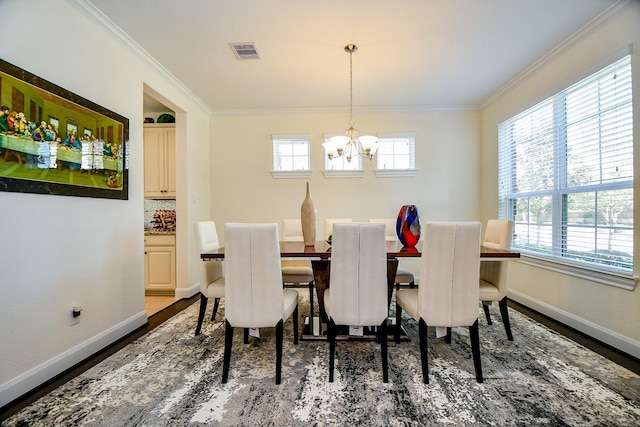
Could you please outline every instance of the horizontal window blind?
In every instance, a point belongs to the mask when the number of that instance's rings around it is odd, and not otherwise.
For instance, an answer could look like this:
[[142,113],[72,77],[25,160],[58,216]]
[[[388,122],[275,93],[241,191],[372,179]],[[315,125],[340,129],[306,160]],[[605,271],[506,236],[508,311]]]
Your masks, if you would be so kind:
[[513,247],[525,253],[607,270],[631,272],[633,265],[633,129],[630,56],[627,56],[499,125],[499,208],[501,217],[515,220]]
[[380,136],[378,140],[378,147],[376,152],[377,166],[378,170],[390,169],[395,170],[411,170],[415,169],[415,135],[411,134],[389,135]]
[[272,136],[273,146],[273,171],[297,171],[310,170],[310,136]]
[[[330,171],[363,171],[362,161],[362,157],[354,153],[354,154],[350,161],[348,161],[345,155],[344,155],[330,159],[325,154],[325,170]],[[324,139],[325,143],[330,142],[331,138],[337,135],[325,135]],[[360,145],[358,148],[361,149]]]

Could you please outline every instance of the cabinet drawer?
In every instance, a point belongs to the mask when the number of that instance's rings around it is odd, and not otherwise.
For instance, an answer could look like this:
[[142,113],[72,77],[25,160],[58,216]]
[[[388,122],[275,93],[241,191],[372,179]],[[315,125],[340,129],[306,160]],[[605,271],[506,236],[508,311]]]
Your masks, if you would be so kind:
[[159,246],[175,245],[175,235],[145,235],[144,242],[145,246],[156,246],[161,245]]

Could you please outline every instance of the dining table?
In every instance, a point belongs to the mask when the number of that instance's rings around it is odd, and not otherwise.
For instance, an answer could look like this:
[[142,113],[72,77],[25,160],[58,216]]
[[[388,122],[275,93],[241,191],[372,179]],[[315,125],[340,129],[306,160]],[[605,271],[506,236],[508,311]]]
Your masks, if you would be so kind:
[[[326,339],[322,325],[327,325],[328,319],[324,305],[324,292],[330,285],[330,271],[331,245],[324,241],[317,241],[312,245],[306,245],[302,242],[280,241],[279,246],[281,258],[301,258],[310,260],[314,276],[314,282],[308,285],[315,287],[319,312],[318,319],[314,315],[313,288],[310,288],[310,314],[309,321],[305,323],[302,339]],[[387,278],[388,300],[390,305],[393,292],[398,264],[401,258],[421,258],[421,241],[414,247],[405,247],[398,241],[386,241],[387,261]],[[480,257],[482,261],[506,261],[520,258],[520,253],[512,250],[504,250],[481,246]],[[207,261],[224,261],[224,246],[212,251],[201,253],[201,259]]]

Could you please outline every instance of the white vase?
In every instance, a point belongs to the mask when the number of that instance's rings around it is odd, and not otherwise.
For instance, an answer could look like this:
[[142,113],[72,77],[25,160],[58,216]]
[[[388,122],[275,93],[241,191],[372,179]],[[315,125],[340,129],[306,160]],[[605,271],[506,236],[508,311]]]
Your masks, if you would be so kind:
[[301,222],[303,237],[303,239],[305,246],[312,246],[315,244],[316,232],[316,219],[317,211],[315,207],[314,202],[310,194],[309,182],[306,183],[306,196],[301,205]]

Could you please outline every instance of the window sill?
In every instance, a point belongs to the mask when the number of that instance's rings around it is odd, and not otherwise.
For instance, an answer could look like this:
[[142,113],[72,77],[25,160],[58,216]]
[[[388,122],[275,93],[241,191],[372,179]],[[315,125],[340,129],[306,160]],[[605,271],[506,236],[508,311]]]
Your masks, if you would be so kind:
[[590,269],[584,267],[526,255],[522,254],[518,262],[525,264],[576,277],[607,285],[633,291],[637,282],[637,278],[629,274],[610,272],[602,270]]
[[324,177],[332,179],[335,178],[362,178],[364,175],[364,171],[360,170],[324,170],[323,173]]
[[375,172],[376,177],[381,178],[409,177],[415,177],[417,170],[415,169],[376,169]]
[[300,171],[271,171],[272,178],[277,179],[308,179],[312,177],[312,170],[302,170]]

